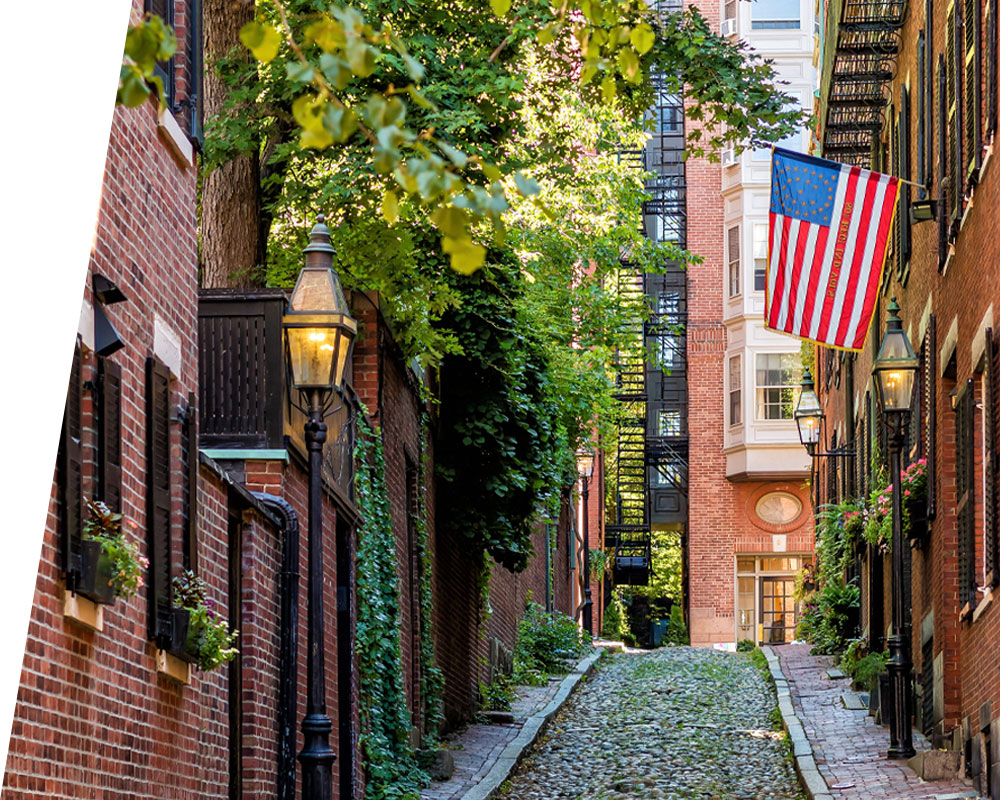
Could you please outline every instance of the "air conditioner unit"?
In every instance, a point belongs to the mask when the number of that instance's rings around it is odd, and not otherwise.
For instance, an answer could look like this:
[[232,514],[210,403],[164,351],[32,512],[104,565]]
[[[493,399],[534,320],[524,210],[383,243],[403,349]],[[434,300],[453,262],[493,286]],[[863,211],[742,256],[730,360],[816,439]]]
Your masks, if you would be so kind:
[[737,23],[736,19],[724,19],[721,24],[721,36],[727,37],[736,35],[737,31]]
[[721,165],[725,167],[736,165],[738,161],[734,148],[727,148],[721,151]]

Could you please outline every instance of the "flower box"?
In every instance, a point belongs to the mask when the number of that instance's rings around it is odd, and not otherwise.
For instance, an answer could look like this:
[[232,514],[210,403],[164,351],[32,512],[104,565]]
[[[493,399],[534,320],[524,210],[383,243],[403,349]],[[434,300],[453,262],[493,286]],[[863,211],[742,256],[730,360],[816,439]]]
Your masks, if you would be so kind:
[[186,662],[193,663],[197,662],[196,641],[196,632],[189,622],[191,613],[189,609],[173,607],[172,615],[171,645],[168,652],[172,655]]
[[923,548],[928,541],[930,529],[928,519],[926,498],[904,498],[905,514],[909,522],[909,526],[907,538],[912,547]]
[[113,582],[114,568],[112,560],[108,555],[100,541],[84,539],[81,543],[80,569],[77,575],[75,591],[80,594],[98,604],[110,604],[114,602],[115,594]]

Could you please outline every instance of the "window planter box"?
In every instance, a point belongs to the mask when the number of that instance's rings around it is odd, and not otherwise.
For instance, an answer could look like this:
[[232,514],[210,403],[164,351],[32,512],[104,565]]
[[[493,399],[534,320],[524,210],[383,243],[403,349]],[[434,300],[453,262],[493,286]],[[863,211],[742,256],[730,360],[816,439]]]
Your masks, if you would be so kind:
[[927,513],[927,503],[925,497],[917,500],[906,499],[904,503],[910,519],[910,529],[908,535],[908,540],[911,546],[919,549],[924,547],[928,542],[930,529]]
[[172,608],[172,626],[171,645],[168,652],[177,658],[189,663],[196,663],[197,657],[194,648],[194,631],[190,624],[190,610],[182,608]]
[[90,540],[82,540],[81,545],[80,570],[77,576],[75,591],[80,594],[98,604],[110,604],[114,602],[115,595],[112,583],[113,571],[113,565],[111,560],[105,553],[101,542]]

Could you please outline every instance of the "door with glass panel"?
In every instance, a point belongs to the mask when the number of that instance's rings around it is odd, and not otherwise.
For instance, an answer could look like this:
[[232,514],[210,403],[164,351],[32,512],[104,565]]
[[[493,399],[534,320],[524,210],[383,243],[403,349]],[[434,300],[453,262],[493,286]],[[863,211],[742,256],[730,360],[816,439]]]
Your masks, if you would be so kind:
[[764,576],[760,577],[761,596],[761,621],[763,632],[763,642],[770,644],[783,644],[794,640],[796,621],[794,593],[794,579],[785,577]]

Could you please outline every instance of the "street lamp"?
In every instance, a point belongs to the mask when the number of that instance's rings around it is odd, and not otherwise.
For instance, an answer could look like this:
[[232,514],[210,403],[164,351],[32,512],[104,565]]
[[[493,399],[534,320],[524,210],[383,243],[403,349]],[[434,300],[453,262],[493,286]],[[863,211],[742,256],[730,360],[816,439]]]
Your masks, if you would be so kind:
[[301,724],[305,742],[298,757],[303,766],[302,797],[306,800],[330,800],[332,796],[332,765],[336,757],[328,740],[333,725],[326,712],[324,654],[325,633],[323,600],[322,513],[321,469],[323,444],[326,440],[327,427],[323,419],[331,412],[330,403],[334,391],[342,388],[347,360],[358,325],[351,316],[337,275],[332,268],[333,250],[324,217],[320,215],[310,234],[310,242],[304,251],[306,260],[290,299],[288,309],[282,319],[291,387],[297,390],[304,406],[295,405],[306,414],[305,439],[309,460],[308,510],[308,639],[306,716]]
[[582,481],[583,528],[584,550],[584,592],[583,615],[583,628],[589,635],[593,636],[592,604],[590,562],[589,521],[589,481],[593,472],[595,457],[592,447],[588,445],[576,453],[578,473]]
[[807,367],[804,372],[799,399],[793,415],[797,425],[800,441],[810,455],[814,455],[820,438],[820,432],[824,415],[815,390],[815,385],[810,371]]
[[912,669],[908,623],[905,619],[904,596],[904,547],[901,516],[902,493],[900,483],[902,447],[912,401],[913,388],[919,363],[916,355],[903,329],[898,315],[899,307],[894,296],[888,307],[887,328],[872,370],[879,403],[885,419],[889,438],[890,475],[892,479],[892,557],[893,561],[892,604],[893,635],[887,640],[891,655],[887,665],[893,702],[890,723],[890,745],[887,756],[894,759],[909,758],[915,754],[912,742],[910,688]]

